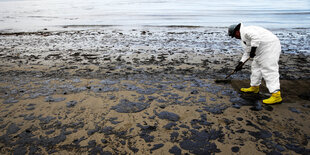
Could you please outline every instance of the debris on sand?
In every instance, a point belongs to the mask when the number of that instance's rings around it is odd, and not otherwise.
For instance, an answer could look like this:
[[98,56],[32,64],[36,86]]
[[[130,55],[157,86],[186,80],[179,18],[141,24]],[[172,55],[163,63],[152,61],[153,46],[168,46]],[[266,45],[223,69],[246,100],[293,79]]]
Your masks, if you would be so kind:
[[144,110],[149,107],[149,104],[148,103],[140,102],[131,102],[126,99],[122,99],[119,104],[116,104],[118,105],[112,107],[111,109],[116,111],[120,113],[134,113],[139,112],[143,110]]
[[155,114],[161,119],[165,119],[170,121],[174,121],[174,122],[179,120],[180,118],[180,116],[174,113],[166,111],[161,111],[163,112],[157,113]]

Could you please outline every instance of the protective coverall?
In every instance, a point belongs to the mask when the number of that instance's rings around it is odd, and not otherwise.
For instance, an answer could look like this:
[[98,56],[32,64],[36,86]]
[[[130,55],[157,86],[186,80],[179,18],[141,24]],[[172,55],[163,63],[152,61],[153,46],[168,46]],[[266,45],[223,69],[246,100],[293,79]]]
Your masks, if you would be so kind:
[[274,93],[276,91],[280,90],[279,73],[279,68],[278,64],[279,58],[281,51],[281,45],[279,39],[271,32],[261,27],[255,26],[248,26],[246,27],[241,24],[240,29],[241,43],[244,49],[244,53],[240,61],[243,62],[250,56],[251,47],[257,47],[255,54],[256,54],[253,60],[251,67],[251,81],[250,86],[259,86],[263,77],[266,82],[266,85],[270,93]]

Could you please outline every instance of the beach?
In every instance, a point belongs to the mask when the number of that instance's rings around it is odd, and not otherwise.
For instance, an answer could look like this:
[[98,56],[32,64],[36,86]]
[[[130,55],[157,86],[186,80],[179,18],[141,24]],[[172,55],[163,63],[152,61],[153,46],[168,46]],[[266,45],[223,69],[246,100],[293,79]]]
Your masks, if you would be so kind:
[[309,46],[310,30],[305,28],[271,29],[281,40],[282,50],[279,63],[280,80],[284,103],[270,106],[262,104],[261,100],[270,96],[264,82],[258,95],[244,94],[238,90],[242,87],[247,87],[249,83],[251,59],[245,66],[243,70],[231,76],[229,83],[216,83],[215,79],[224,79],[235,67],[243,53],[238,40],[227,37],[227,29],[223,27],[183,26],[144,26],[140,27],[116,26],[94,26],[88,27],[68,26],[60,31],[45,30],[33,32],[1,32],[0,37],[0,154],[7,154],[310,154],[310,125],[309,104],[310,96]]

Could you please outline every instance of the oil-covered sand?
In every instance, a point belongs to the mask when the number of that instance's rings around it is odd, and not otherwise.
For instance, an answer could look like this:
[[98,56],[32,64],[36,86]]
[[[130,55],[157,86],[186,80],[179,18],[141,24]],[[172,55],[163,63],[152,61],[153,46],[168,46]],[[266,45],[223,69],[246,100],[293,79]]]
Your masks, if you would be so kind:
[[310,154],[310,118],[309,111],[310,105],[309,54],[309,29],[274,30],[281,40],[283,51],[280,60],[281,87],[284,103],[271,106],[261,104],[261,99],[268,97],[268,92],[263,83],[259,95],[239,93],[239,88],[249,86],[249,62],[242,71],[232,76],[232,83],[215,83],[214,79],[222,79],[233,70],[242,53],[237,41],[227,38],[225,28],[189,28],[172,27],[168,28],[141,28],[133,29],[105,28],[94,30],[29,33],[1,33],[0,38],[0,142],[1,154],[152,154],[233,154]]

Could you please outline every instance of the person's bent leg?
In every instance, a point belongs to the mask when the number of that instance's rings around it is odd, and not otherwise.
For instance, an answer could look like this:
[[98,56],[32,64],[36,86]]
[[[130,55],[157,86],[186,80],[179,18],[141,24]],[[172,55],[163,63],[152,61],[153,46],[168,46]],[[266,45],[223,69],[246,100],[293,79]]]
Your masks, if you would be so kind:
[[261,69],[258,63],[254,60],[252,63],[251,68],[251,81],[250,86],[252,87],[246,88],[241,88],[240,91],[247,93],[258,93],[259,91],[259,85],[261,84],[262,76]]

